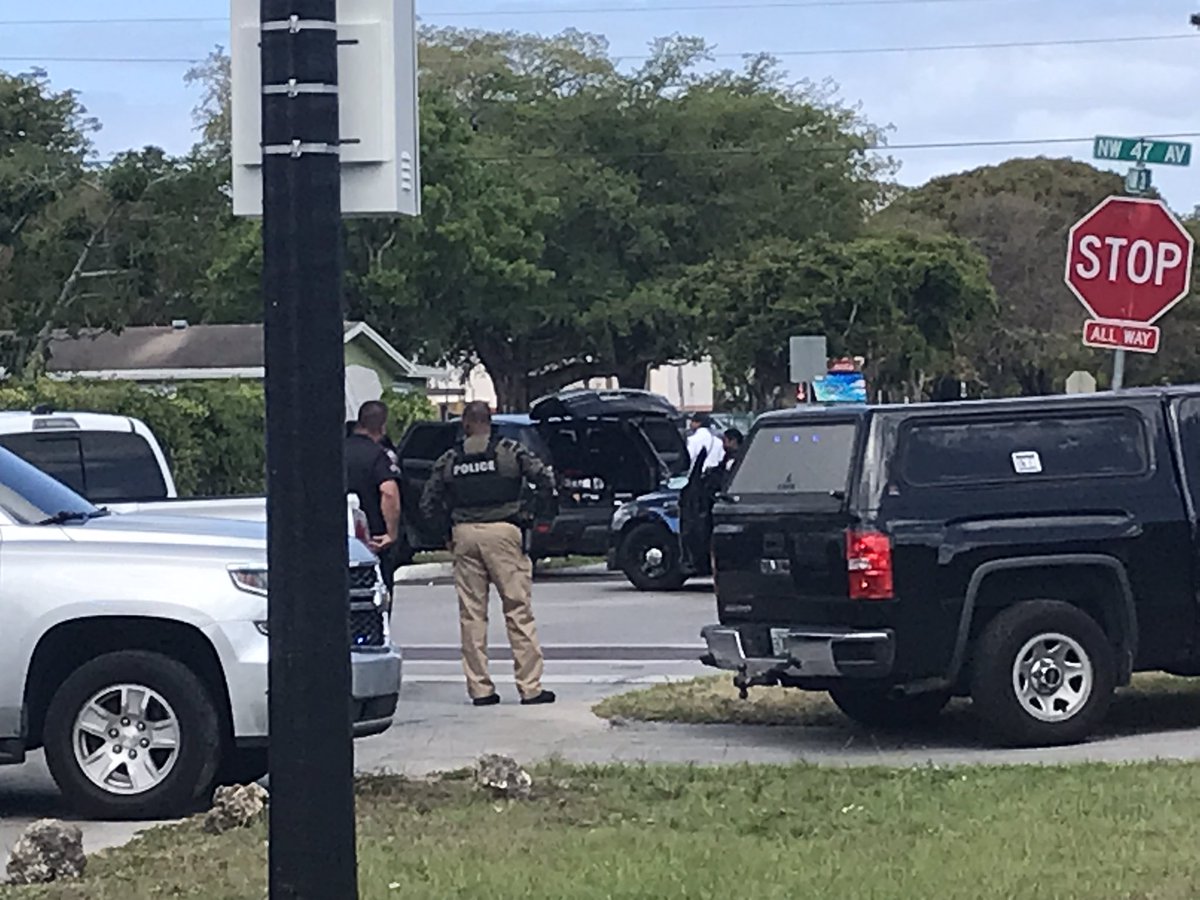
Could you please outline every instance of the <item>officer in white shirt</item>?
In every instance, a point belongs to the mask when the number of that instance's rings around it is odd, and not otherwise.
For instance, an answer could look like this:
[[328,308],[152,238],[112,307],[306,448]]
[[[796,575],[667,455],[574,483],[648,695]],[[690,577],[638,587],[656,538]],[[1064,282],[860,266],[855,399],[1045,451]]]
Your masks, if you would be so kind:
[[688,423],[689,433],[687,444],[690,460],[693,467],[702,450],[707,452],[703,465],[703,471],[714,469],[721,465],[725,454],[722,440],[712,431],[710,417],[699,413],[691,415]]

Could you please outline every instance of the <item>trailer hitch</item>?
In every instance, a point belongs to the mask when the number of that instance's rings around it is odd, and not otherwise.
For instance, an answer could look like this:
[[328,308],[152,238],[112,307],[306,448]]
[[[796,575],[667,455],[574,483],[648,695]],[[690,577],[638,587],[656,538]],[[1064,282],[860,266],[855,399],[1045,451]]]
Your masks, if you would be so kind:
[[738,689],[740,701],[744,701],[748,699],[748,688],[752,685],[747,674],[747,668],[743,666],[733,678],[733,684]]

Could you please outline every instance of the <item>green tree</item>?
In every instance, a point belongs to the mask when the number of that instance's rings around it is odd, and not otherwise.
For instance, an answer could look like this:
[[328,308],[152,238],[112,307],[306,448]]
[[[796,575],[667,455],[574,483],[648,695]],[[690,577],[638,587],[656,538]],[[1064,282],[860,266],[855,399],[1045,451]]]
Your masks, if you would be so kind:
[[541,289],[554,274],[538,265],[555,201],[503,180],[502,173],[471,156],[472,131],[460,107],[447,96],[431,90],[423,94],[422,127],[423,214],[418,220],[351,222],[346,229],[350,315],[370,320],[393,344],[413,354],[466,366],[479,359],[495,379],[502,408],[520,409],[528,402],[526,376],[561,338],[554,329],[555,315],[543,304]]
[[228,153],[220,153],[218,126],[191,156],[174,160],[155,147],[124,153],[103,167],[85,165],[96,123],[87,117],[73,92],[54,92],[43,73],[0,75],[0,327],[6,334],[0,345],[0,366],[21,376],[41,372],[54,330],[113,329],[183,317],[199,320],[244,321],[261,317],[257,274],[252,267],[257,254],[256,225],[233,220],[223,188],[229,180]]
[[121,321],[128,305],[126,273],[112,265],[108,257],[111,225],[127,203],[127,196],[111,193],[102,174],[89,173],[84,162],[91,148],[89,135],[96,127],[72,91],[54,92],[43,71],[17,75],[0,73],[0,325],[6,336],[0,343],[0,366],[11,373],[25,373],[41,366],[51,331],[56,327],[107,326]]
[[970,241],[988,260],[989,276],[999,298],[998,317],[969,336],[964,345],[992,393],[1046,394],[1062,389],[1065,377],[1075,368],[1096,369],[1106,356],[1081,346],[1082,325],[1087,314],[1062,282],[1069,226],[1108,195],[1122,192],[1121,178],[1080,162],[1039,158],[1015,160],[936,180],[901,197],[875,219],[882,230],[904,227],[928,233],[950,233]]
[[411,350],[408,335],[427,334],[420,350],[463,365],[478,359],[489,369],[505,408],[522,408],[532,396],[591,375],[613,375],[640,387],[650,365],[699,353],[705,344],[696,312],[672,288],[686,267],[726,255],[766,238],[851,237],[862,228],[864,211],[879,201],[879,177],[891,164],[866,152],[879,138],[876,130],[812,85],[788,85],[769,59],[751,60],[743,72],[700,73],[709,53],[700,40],[679,38],[657,42],[647,63],[630,74],[618,73],[602,38],[572,31],[553,37],[447,29],[426,31],[423,59],[423,176],[429,221],[415,228],[351,225],[352,272],[371,265],[357,292],[373,321],[405,323],[388,337]]
[[[464,366],[481,361],[492,376],[503,408],[522,409],[534,396],[591,375],[617,375],[624,383],[642,385],[648,366],[703,351],[702,316],[673,290],[686,268],[729,255],[767,239],[851,238],[862,229],[865,212],[881,204],[891,163],[870,153],[880,133],[821,86],[787,83],[769,58],[750,59],[743,71],[706,72],[709,50],[698,39],[676,38],[656,42],[646,63],[634,72],[619,72],[602,37],[575,31],[552,36],[429,28],[422,34],[422,218],[411,220],[349,221],[346,230],[349,316],[371,320],[396,346],[417,357]],[[214,226],[219,245],[195,294],[211,310],[216,299],[241,297],[244,272],[258,273],[255,232]],[[206,87],[200,113],[203,153],[216,158],[228,141],[228,63],[218,52],[191,75]],[[206,293],[218,277],[226,279],[210,300]]]
[[773,241],[753,249],[744,258],[715,260],[690,269],[677,286],[682,296],[706,312],[705,333],[713,336],[709,349],[732,401],[759,409],[782,405],[789,387],[787,337],[796,334],[826,334],[832,355],[864,356],[870,388],[894,399],[924,397],[938,375],[970,376],[970,365],[961,350],[964,335],[974,323],[987,320],[994,312],[995,296],[987,280],[985,260],[960,239],[902,234],[838,242],[822,239],[805,242]]

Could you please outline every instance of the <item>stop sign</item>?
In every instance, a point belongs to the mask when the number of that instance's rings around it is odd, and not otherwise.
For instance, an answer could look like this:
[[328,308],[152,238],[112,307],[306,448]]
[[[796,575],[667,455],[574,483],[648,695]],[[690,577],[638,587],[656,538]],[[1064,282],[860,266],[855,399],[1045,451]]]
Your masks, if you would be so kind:
[[1070,229],[1066,274],[1067,284],[1094,319],[1150,324],[1157,320],[1189,293],[1194,243],[1190,235],[1161,201],[1127,197],[1108,197]]

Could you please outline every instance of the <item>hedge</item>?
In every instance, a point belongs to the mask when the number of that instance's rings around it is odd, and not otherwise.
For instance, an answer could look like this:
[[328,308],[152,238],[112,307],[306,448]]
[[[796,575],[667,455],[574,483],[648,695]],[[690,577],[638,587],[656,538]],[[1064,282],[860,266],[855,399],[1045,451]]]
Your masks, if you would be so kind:
[[[235,380],[187,383],[166,387],[149,387],[121,381],[40,381],[29,383],[0,384],[0,410],[30,410],[43,403],[58,411],[98,412],[130,416],[144,421],[157,437],[168,457],[180,496],[232,496],[261,494],[264,489],[265,456],[263,391],[260,383]],[[422,395],[394,395],[387,400],[391,412],[389,430],[397,441],[412,420],[436,417],[434,409]]]

